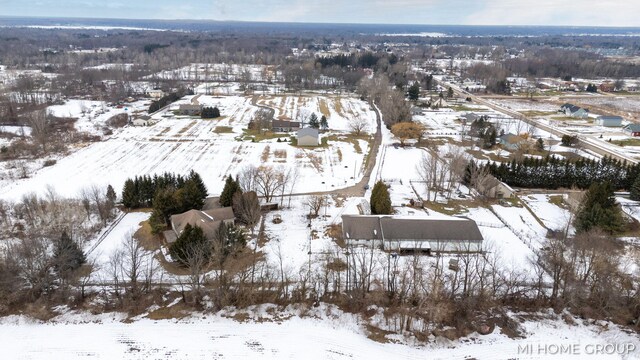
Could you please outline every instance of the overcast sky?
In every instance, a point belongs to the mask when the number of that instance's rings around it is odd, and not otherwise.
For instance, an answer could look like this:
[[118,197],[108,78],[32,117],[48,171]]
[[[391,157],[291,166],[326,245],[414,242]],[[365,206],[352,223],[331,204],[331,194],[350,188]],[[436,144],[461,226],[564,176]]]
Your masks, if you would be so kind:
[[0,15],[14,16],[69,17],[179,19],[201,19],[224,20],[367,23],[518,25],[640,26],[640,0],[216,0],[19,0],[0,0]]

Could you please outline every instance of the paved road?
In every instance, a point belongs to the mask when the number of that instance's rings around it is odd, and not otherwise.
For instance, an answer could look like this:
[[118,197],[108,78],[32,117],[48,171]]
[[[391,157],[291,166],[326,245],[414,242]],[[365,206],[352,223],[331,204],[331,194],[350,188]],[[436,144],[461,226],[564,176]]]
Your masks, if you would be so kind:
[[578,141],[578,145],[582,148],[593,152],[602,156],[606,156],[624,161],[628,163],[636,164],[640,161],[636,159],[617,152],[607,147],[602,145],[596,140],[567,131],[546,125],[534,119],[529,118],[521,113],[504,107],[465,91],[456,85],[448,82],[441,81],[444,87],[450,86],[458,95],[471,98],[475,102],[486,106],[496,111],[520,120],[559,137],[566,135],[572,136],[577,135]]

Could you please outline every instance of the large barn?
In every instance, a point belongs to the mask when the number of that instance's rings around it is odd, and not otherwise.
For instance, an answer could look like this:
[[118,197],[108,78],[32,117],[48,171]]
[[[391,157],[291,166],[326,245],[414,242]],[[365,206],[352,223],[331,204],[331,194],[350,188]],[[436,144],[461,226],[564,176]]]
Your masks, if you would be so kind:
[[351,245],[370,244],[374,246],[380,246],[385,250],[403,252],[423,252],[428,254],[435,253],[482,252],[483,238],[475,221],[465,218],[438,219],[367,215],[342,215],[342,230],[345,241]]

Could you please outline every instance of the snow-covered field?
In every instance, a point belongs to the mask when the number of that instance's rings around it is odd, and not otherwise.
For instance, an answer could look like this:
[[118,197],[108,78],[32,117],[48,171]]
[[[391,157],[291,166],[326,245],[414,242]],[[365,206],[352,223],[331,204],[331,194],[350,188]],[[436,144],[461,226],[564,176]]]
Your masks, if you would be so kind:
[[[614,325],[606,323],[586,326],[576,319],[576,324],[570,325],[550,314],[541,314],[536,320],[523,320],[522,327],[526,334],[526,339],[512,339],[503,334],[498,326],[491,334],[485,336],[474,334],[454,342],[432,336],[428,345],[419,346],[405,343],[381,343],[368,339],[357,316],[344,313],[333,307],[321,304],[319,308],[309,309],[306,317],[300,317],[301,309],[294,308],[280,309],[267,305],[250,310],[254,314],[248,321],[238,322],[228,317],[235,315],[233,310],[220,314],[196,314],[182,319],[152,320],[142,316],[132,321],[124,322],[126,314],[110,313],[95,316],[85,313],[67,313],[44,323],[22,316],[13,316],[0,319],[0,336],[3,340],[3,359],[55,360],[88,359],[345,359],[563,359],[639,359],[640,342],[636,336],[624,332]],[[612,350],[617,344],[620,353],[606,354],[594,354],[597,348]],[[572,354],[558,354],[560,345],[572,349]]]
[[[159,121],[156,125],[145,127],[127,127],[117,132],[108,140],[91,144],[58,161],[56,165],[38,170],[31,178],[16,181],[7,179],[0,182],[0,198],[18,199],[25,193],[32,192],[43,193],[49,184],[62,196],[76,196],[80,190],[93,184],[104,186],[111,184],[119,194],[125,180],[136,175],[170,172],[185,174],[193,169],[201,174],[211,194],[221,193],[224,178],[228,175],[235,175],[244,167],[250,165],[271,165],[285,169],[298,169],[300,175],[294,191],[299,192],[325,191],[353,185],[362,177],[363,163],[370,146],[363,140],[357,139],[361,152],[349,141],[330,141],[328,147],[308,148],[293,147],[286,142],[277,142],[277,138],[256,142],[239,140],[257,108],[251,104],[250,97],[214,97],[202,96],[197,100],[204,105],[220,106],[223,117],[217,120],[206,120],[185,116],[175,116],[168,111],[154,115]],[[354,116],[361,116],[375,123],[375,114],[357,100],[343,99],[344,108],[353,111]],[[65,116],[79,115],[83,120],[82,109],[93,109],[93,103],[86,104],[74,102],[62,107],[49,110]],[[328,121],[332,134],[344,134],[349,119],[336,112],[329,112]],[[91,121],[79,120],[76,126],[91,128]],[[221,129],[231,128],[233,132],[215,131]],[[293,113],[301,111],[294,107]],[[287,135],[280,140],[289,140]],[[315,109],[310,106],[305,109]],[[316,111],[320,114],[319,106]]]

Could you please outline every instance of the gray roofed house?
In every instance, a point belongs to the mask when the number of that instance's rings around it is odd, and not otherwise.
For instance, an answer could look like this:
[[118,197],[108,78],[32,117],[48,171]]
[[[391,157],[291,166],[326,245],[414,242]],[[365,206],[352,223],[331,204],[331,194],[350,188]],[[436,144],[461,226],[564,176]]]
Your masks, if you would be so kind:
[[623,128],[623,132],[631,136],[638,137],[636,136],[640,136],[640,124],[629,124],[624,127]]
[[623,117],[619,116],[599,116],[596,120],[596,124],[601,126],[608,127],[615,127],[622,126]]
[[223,207],[204,211],[198,210],[190,210],[181,214],[172,215],[170,219],[172,229],[175,235],[175,240],[173,237],[165,235],[165,239],[170,243],[176,240],[180,235],[188,223],[192,226],[197,226],[203,229],[204,234],[207,239],[212,239],[217,230],[222,222],[229,224],[234,224],[235,218],[231,207]]
[[567,116],[579,118],[584,118],[588,117],[589,111],[588,109],[585,109],[575,105],[568,103],[566,103],[561,106],[560,110]]
[[473,122],[474,121],[478,120],[480,117],[480,116],[474,113],[468,113],[462,116],[469,124]]
[[511,151],[515,151],[527,143],[527,140],[517,135],[509,133],[501,136],[498,139],[499,143],[506,149]]
[[301,125],[300,122],[283,120],[274,120],[276,119],[272,120],[272,131],[277,132],[286,132],[297,131],[299,130]]
[[423,251],[428,253],[453,252],[481,252],[483,238],[475,221],[465,218],[436,219],[430,218],[408,218],[389,216],[361,215],[342,215],[343,236],[349,244],[358,244],[364,242],[373,242],[374,246],[382,246],[385,250],[398,251]]
[[309,128],[303,128],[297,131],[297,146],[319,146],[319,131],[318,129],[307,127]]
[[202,105],[196,104],[180,104],[179,107],[179,113],[182,115],[196,116],[201,114],[202,109]]

